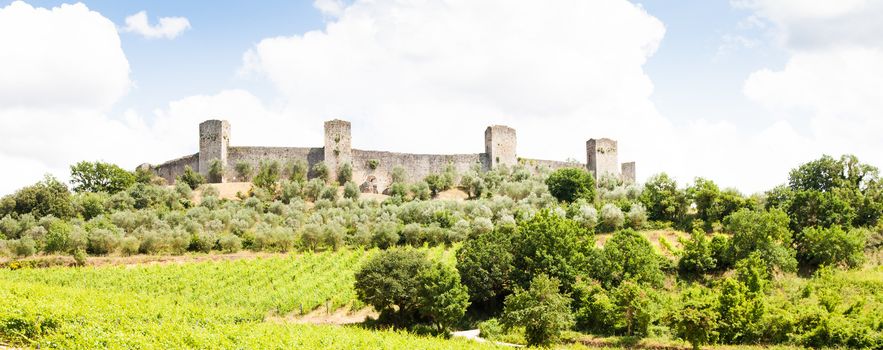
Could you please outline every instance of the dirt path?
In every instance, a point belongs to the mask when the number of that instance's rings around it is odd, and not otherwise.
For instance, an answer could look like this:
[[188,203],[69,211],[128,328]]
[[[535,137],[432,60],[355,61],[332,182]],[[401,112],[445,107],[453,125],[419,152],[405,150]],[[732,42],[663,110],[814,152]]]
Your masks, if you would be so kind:
[[[469,330],[453,332],[450,334],[454,337],[460,337],[473,340],[479,342],[489,342],[488,340],[480,337],[480,329],[474,329],[473,330]],[[513,347],[524,347],[523,345],[507,343],[503,342],[495,342],[494,340],[493,344],[502,346]]]
[[320,307],[304,315],[300,315],[296,312],[281,316],[269,316],[264,319],[268,322],[288,323],[323,325],[342,325],[362,323],[369,317],[375,318],[379,315],[372,308],[364,308],[360,310],[354,311],[349,307],[344,307],[336,310],[330,313],[326,312],[325,307]]

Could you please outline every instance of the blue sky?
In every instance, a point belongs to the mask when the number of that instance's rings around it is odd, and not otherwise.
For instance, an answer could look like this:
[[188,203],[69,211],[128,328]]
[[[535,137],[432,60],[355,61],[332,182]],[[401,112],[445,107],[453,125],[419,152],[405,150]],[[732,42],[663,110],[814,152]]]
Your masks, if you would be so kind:
[[[749,193],[764,190],[784,181],[789,168],[824,154],[852,153],[873,164],[883,165],[880,112],[883,106],[883,49],[882,0],[730,0],[644,0],[462,1],[454,0],[360,1],[318,0],[314,1],[83,1],[84,5],[57,7],[67,1],[0,1],[0,45],[14,48],[0,58],[0,113],[0,164],[21,170],[4,176],[0,193],[8,193],[48,173],[66,179],[68,165],[81,159],[100,159],[132,167],[144,162],[157,163],[196,151],[195,126],[203,119],[222,118],[232,121],[234,144],[279,145],[319,145],[322,119],[340,118],[352,120],[356,148],[422,152],[480,152],[483,126],[506,123],[519,131],[519,155],[553,159],[584,158],[585,139],[610,136],[620,141],[620,161],[637,161],[639,180],[664,170],[684,184],[701,175]],[[129,26],[127,19],[145,10],[147,24]],[[162,19],[187,23],[178,29],[158,25]]]

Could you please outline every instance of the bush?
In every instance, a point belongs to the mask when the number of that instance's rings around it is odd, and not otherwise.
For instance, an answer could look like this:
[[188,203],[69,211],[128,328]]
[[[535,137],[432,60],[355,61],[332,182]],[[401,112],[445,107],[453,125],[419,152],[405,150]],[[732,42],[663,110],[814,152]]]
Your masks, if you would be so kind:
[[407,175],[405,169],[401,166],[398,165],[393,167],[390,175],[391,177],[391,182],[396,183],[405,183],[407,180]]
[[644,336],[648,335],[649,326],[657,318],[658,308],[655,292],[652,288],[628,280],[623,282],[612,292],[613,296],[616,313],[618,315],[617,328],[626,335],[631,336]]
[[375,246],[385,249],[394,246],[398,243],[400,238],[399,233],[399,227],[398,223],[386,221],[375,224],[372,240]]
[[615,334],[616,321],[620,319],[616,311],[616,306],[613,299],[607,291],[603,288],[599,282],[593,280],[589,281],[578,281],[573,292],[576,325],[579,330],[596,334],[611,335]]
[[113,194],[125,190],[135,183],[135,175],[131,172],[125,170],[114,164],[106,163],[97,161],[91,162],[82,161],[71,166],[71,183],[75,192],[103,192]]
[[789,218],[785,213],[779,210],[763,211],[753,211],[743,208],[725,219],[725,229],[733,234],[732,241],[733,256],[735,260],[744,259],[753,252],[757,251],[770,269],[778,268],[784,271],[794,271],[796,267],[795,253],[791,247],[791,233],[789,227]]
[[48,253],[65,253],[69,251],[71,247],[71,238],[72,226],[68,223],[61,220],[53,220],[48,226],[43,250]]
[[412,197],[417,200],[428,200],[432,198],[432,194],[429,187],[426,182],[420,181],[413,184],[411,188]]
[[677,183],[666,174],[662,173],[653,176],[646,182],[644,188],[640,197],[640,201],[646,208],[649,220],[660,221],[666,221],[678,224],[684,221],[688,205],[685,193],[677,188]]
[[716,268],[716,262],[712,248],[712,244],[701,230],[694,230],[691,236],[690,240],[683,242],[683,252],[678,262],[678,269],[681,274],[687,276],[699,276],[712,271]]
[[176,180],[176,182],[182,182],[188,185],[192,190],[197,188],[206,182],[203,176],[197,172],[195,172],[189,165],[185,167],[184,171]]
[[611,203],[607,203],[602,207],[601,214],[601,222],[604,227],[608,232],[617,230],[623,226],[625,218],[623,213],[619,207]]
[[313,177],[321,180],[327,184],[330,180],[330,169],[324,161],[320,161],[312,167]]
[[656,253],[649,241],[637,232],[631,229],[624,229],[614,233],[610,239],[606,242],[600,256],[600,260],[595,268],[594,277],[608,287],[615,287],[627,280],[650,285],[660,288],[664,277],[660,265],[660,258]]
[[242,248],[242,239],[235,235],[231,234],[227,234],[220,237],[218,243],[222,251],[226,253],[234,253],[240,251]]
[[526,290],[518,289],[511,295],[506,298],[504,312],[501,319],[502,323],[507,330],[519,326],[525,326],[525,336],[528,346],[548,346],[559,339],[561,332],[571,327],[574,322],[571,314],[569,305],[571,301],[568,297],[559,293],[559,281],[542,274],[534,278],[530,283],[530,288]]
[[543,274],[553,277],[562,283],[565,291],[569,291],[582,269],[585,259],[584,247],[593,242],[593,237],[587,236],[577,223],[572,220],[554,214],[547,210],[543,210],[530,219],[520,222],[515,236],[512,240],[513,269],[513,279],[515,283],[523,288],[527,287],[534,277]]
[[105,255],[115,251],[119,244],[120,236],[119,234],[111,230],[103,228],[98,228],[90,231],[88,235],[87,252],[93,255]]
[[102,193],[96,193],[86,192],[75,197],[77,211],[83,219],[88,220],[105,213],[107,204],[109,200],[109,195]]
[[681,294],[680,308],[673,312],[669,321],[670,326],[675,336],[681,339],[688,341],[692,346],[694,350],[700,349],[702,345],[711,344],[716,343],[718,336],[717,328],[719,318],[717,301],[714,296],[709,290],[699,287],[690,287]]
[[344,187],[343,196],[345,198],[356,200],[359,199],[361,192],[358,186],[354,182],[350,181],[345,183]]
[[424,253],[413,250],[388,250],[381,252],[370,259],[355,274],[355,289],[358,299],[381,313],[380,318],[388,320],[397,325],[402,326],[412,324],[418,315],[420,305],[418,297],[422,283],[418,277],[422,270],[428,267],[430,263]]
[[209,164],[208,177],[208,182],[213,183],[218,183],[222,182],[225,170],[225,165],[221,163],[221,161],[217,159],[213,159]]
[[646,210],[642,204],[638,203],[634,203],[631,207],[626,215],[628,226],[634,229],[638,230],[642,228],[646,225],[647,221],[647,215]]
[[27,257],[36,254],[36,243],[34,239],[27,235],[25,235],[19,239],[11,242],[10,249],[16,256],[21,257]]
[[569,203],[579,199],[584,199],[592,203],[595,199],[595,182],[593,177],[585,169],[579,168],[563,168],[555,171],[547,178],[545,182],[551,194],[560,201]]
[[140,242],[137,237],[131,236],[124,236],[120,241],[119,247],[121,255],[129,256],[137,254],[139,251],[140,246]]
[[261,161],[258,172],[253,178],[252,183],[257,187],[265,190],[271,193],[275,193],[277,183],[280,177],[280,164],[276,161]]
[[242,182],[249,181],[253,172],[253,168],[250,162],[240,161],[235,164],[235,170],[237,174],[237,179]]
[[512,284],[510,276],[513,269],[512,262],[513,257],[509,249],[511,238],[506,234],[499,232],[480,235],[464,242],[462,246],[456,253],[457,267],[462,282],[468,289],[472,303],[490,311],[498,310],[502,305],[503,298],[511,292]]
[[305,199],[315,202],[320,196],[325,187],[325,182],[320,179],[312,179],[307,182],[303,190],[303,192]]
[[339,166],[337,177],[338,175],[338,182],[342,184],[352,181],[353,175],[353,168],[351,164],[347,162]]
[[76,213],[75,207],[72,202],[70,193],[66,185],[49,175],[47,175],[44,180],[33,185],[20,189],[13,194],[7,196],[2,199],[3,204],[0,207],[0,216],[4,216],[15,213],[19,215],[30,214],[37,218],[51,215],[57,218],[66,219],[73,217]]
[[463,317],[469,304],[469,296],[467,288],[461,283],[457,271],[438,263],[422,269],[418,276],[419,283],[418,294],[420,300],[420,311],[423,316],[429,319],[437,328],[438,332],[444,334]]
[[838,226],[833,226],[829,228],[820,228],[812,227],[804,229],[801,234],[802,239],[798,244],[798,250],[797,257],[804,263],[814,267],[825,266],[842,266],[853,268],[861,266],[865,258],[863,251],[867,235],[867,231],[863,229],[856,229],[844,230]]
[[300,182],[294,181],[283,180],[281,184],[281,192],[280,199],[283,203],[287,204],[291,203],[293,199],[301,198],[303,194],[303,188]]

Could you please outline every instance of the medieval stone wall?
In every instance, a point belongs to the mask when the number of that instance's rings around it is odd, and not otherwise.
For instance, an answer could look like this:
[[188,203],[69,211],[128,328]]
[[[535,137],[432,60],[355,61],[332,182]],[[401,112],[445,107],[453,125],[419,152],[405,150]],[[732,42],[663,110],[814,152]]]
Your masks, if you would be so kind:
[[261,161],[275,161],[279,162],[280,166],[289,166],[299,159],[305,161],[310,169],[317,163],[323,161],[324,157],[324,149],[320,147],[319,148],[299,147],[229,147],[228,160],[225,170],[225,175],[230,181],[239,182],[251,181],[248,179],[241,179],[237,173],[235,168],[237,164],[243,162],[249,164],[253,170],[253,175],[258,171]]
[[166,162],[160,165],[152,167],[156,175],[166,180],[166,182],[170,184],[174,183],[176,178],[184,172],[186,166],[188,166],[195,171],[198,171],[199,167],[199,153],[190,155]]
[[609,176],[620,177],[620,165],[618,161],[618,149],[616,141],[605,138],[600,139],[591,139],[586,142],[587,158],[587,168],[598,178]]
[[484,164],[486,157],[482,154],[463,154],[445,155],[423,154],[412,154],[376,151],[353,150],[353,181],[369,192],[383,192],[391,183],[391,177],[392,169],[400,165],[405,171],[408,181],[418,181],[430,174],[443,172],[448,165],[453,165],[457,172],[461,174],[469,170],[473,164]]

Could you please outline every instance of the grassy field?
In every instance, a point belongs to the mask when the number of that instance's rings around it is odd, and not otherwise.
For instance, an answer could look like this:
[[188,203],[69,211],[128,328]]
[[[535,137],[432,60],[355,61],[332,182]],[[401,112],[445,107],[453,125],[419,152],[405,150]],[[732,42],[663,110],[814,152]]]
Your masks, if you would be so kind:
[[[352,285],[355,269],[377,251],[345,250],[337,252],[310,253],[268,258],[133,266],[110,266],[79,268],[61,267],[42,269],[0,270],[0,319],[0,341],[14,346],[74,349],[107,348],[315,348],[347,349],[356,348],[474,348],[483,346],[473,342],[423,337],[398,332],[366,330],[355,326],[318,326],[264,321],[267,316],[301,312],[301,305],[305,313],[328,304],[333,308],[344,307],[359,308]],[[428,249],[434,259],[453,262],[452,250]]]

